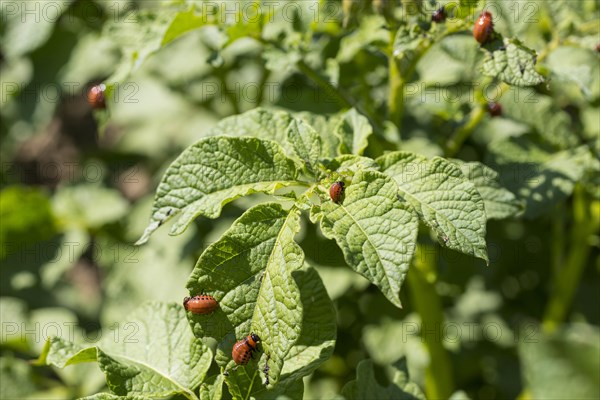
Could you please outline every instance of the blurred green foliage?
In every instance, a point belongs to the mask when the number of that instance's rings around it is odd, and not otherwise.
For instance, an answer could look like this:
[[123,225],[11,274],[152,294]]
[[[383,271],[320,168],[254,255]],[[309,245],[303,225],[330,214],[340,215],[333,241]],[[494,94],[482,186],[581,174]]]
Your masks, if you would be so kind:
[[[261,194],[227,204],[218,220],[197,219],[183,235],[170,237],[165,226],[143,247],[132,246],[146,228],[155,188],[166,168],[183,149],[211,133],[220,119],[261,106],[331,116],[352,106],[368,117],[374,131],[365,149],[373,158],[390,149],[483,162],[499,173],[501,184],[525,203],[524,217],[487,221],[489,264],[442,247],[423,230],[420,234],[423,285],[439,307],[439,325],[427,326],[410,286],[401,292],[402,310],[395,307],[372,285],[345,265],[340,249],[306,221],[298,239],[310,264],[316,267],[335,306],[338,334],[334,355],[305,380],[304,398],[360,398],[365,388],[395,399],[395,387],[404,387],[407,370],[415,396],[429,394],[428,374],[447,377],[455,398],[598,398],[599,391],[600,260],[598,162],[600,143],[599,7],[596,1],[438,1],[461,5],[444,28],[429,21],[429,14],[440,5],[427,1],[396,1],[394,12],[376,2],[296,1],[289,18],[275,17],[269,22],[207,23],[199,8],[203,2],[75,1],[51,2],[1,2],[0,235],[1,398],[77,398],[108,390],[103,374],[95,363],[62,368],[29,364],[41,354],[45,340],[54,335],[88,346],[115,336],[133,310],[148,300],[181,303],[189,274],[202,251],[219,237],[245,209],[265,199]],[[495,13],[495,29],[506,38],[517,38],[537,53],[536,70],[546,82],[530,87],[510,87],[480,69],[486,54],[473,40],[468,30],[484,5]],[[85,99],[88,86],[103,81],[110,85],[109,110],[92,112]],[[393,67],[402,75],[400,109],[389,109],[390,78]],[[427,337],[438,344],[448,363],[433,365]],[[503,104],[503,117],[491,118],[483,111],[489,98]],[[327,119],[311,115],[313,126],[328,129]],[[399,61],[395,67],[388,62],[393,54]],[[207,375],[219,373],[214,366]]]

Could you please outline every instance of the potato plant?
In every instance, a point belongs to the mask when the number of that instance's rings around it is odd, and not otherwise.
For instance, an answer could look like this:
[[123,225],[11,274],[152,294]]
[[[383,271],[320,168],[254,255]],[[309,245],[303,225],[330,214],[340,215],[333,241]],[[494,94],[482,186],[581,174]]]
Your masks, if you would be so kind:
[[[96,4],[100,17],[91,23],[79,2],[61,8],[61,24],[73,17],[90,27],[61,74],[95,83],[86,95],[105,147],[148,171],[156,183],[147,199],[125,201],[111,186],[79,184],[47,194],[28,193],[3,176],[2,213],[10,219],[1,237],[9,243],[42,242],[54,237],[64,246],[69,234],[106,247],[91,259],[103,272],[98,288],[105,300],[91,305],[104,329],[120,315],[122,323],[94,343],[54,334],[36,352],[30,343],[3,341],[4,348],[38,356],[36,365],[53,367],[61,383],[77,389],[65,393],[89,399],[185,398],[190,399],[336,398],[340,399],[593,398],[600,396],[600,355],[598,297],[600,131],[599,6],[595,1],[343,1],[181,1]],[[41,56],[10,44],[22,26],[12,8],[4,7],[8,25],[2,37],[9,61],[4,76],[17,77],[17,61]],[[106,381],[91,390],[63,374],[78,363],[97,363]],[[261,340],[247,365],[238,365],[232,356],[233,345],[253,333]],[[196,312],[182,304],[183,296],[212,295],[219,306]],[[130,265],[107,254],[106,246],[117,244],[148,261]],[[7,98],[11,121],[29,120],[22,94]],[[57,294],[68,265],[42,276],[43,290]],[[1,292],[8,311],[18,309],[26,296],[13,286]],[[38,213],[24,222],[10,217],[23,197]],[[114,60],[101,72],[88,59],[93,54]],[[4,142],[12,146],[22,134],[5,127]],[[12,246],[2,246],[2,261],[14,266]],[[10,375],[21,376],[9,355],[2,353]],[[31,240],[24,231],[46,226]],[[116,146],[109,140],[116,130],[123,133]],[[112,157],[94,154],[108,165]]]

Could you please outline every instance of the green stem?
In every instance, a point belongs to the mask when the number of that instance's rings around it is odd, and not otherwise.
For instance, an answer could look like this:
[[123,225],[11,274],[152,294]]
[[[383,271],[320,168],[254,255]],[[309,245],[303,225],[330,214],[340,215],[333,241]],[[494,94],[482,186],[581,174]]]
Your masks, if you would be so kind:
[[[476,98],[480,99],[479,104],[472,112],[467,122],[461,127],[457,131],[449,140],[446,146],[446,151],[445,153],[446,157],[453,157],[461,148],[464,142],[468,139],[475,129],[483,120],[487,111],[487,103],[483,94],[481,91],[477,94]],[[495,101],[498,101],[508,90],[511,87],[503,82],[499,87],[499,93]]]
[[[258,372],[258,370],[255,370],[250,380],[250,384],[246,395],[245,400],[248,400],[252,391],[252,389],[255,379],[256,375]],[[246,373],[247,375],[247,370]]]
[[565,319],[571,306],[573,299],[591,250],[589,243],[589,237],[597,232],[600,226],[597,216],[591,215],[590,208],[591,204],[584,189],[581,185],[577,185],[574,192],[573,201],[573,221],[570,233],[570,248],[562,268],[554,276],[553,290],[544,315],[542,326],[544,331],[550,333],[556,330]]
[[404,86],[400,71],[393,55],[389,55],[389,84],[388,109],[389,119],[399,128],[402,117],[404,104]]
[[468,121],[460,128],[456,132],[453,136],[448,142],[446,152],[446,157],[451,157],[455,155],[461,148],[463,144],[468,138],[472,133],[477,126],[481,123],[486,114],[486,105],[478,105],[478,107],[473,110]]
[[445,399],[450,397],[454,390],[451,362],[448,354],[442,343],[442,334],[444,319],[441,300],[436,291],[432,277],[435,273],[435,259],[432,245],[418,244],[413,268],[408,272],[407,277],[412,302],[421,319],[421,335],[430,356],[430,361],[426,371],[425,380],[426,397],[432,399]]
[[313,69],[302,60],[296,63],[299,70],[303,73],[335,99],[340,107],[346,109],[354,107],[359,111],[359,113],[365,116],[376,130],[382,130],[381,124],[379,123],[377,118],[372,115],[363,107],[359,104],[354,102],[354,100],[336,88],[329,82],[324,79]]
[[264,88],[270,75],[270,71],[268,69],[264,68],[263,69],[260,82],[258,86],[258,92],[257,96],[256,105],[258,107],[261,105],[264,98]]
[[417,54],[416,54],[405,72],[403,77],[398,64],[398,63],[393,54],[389,56],[389,84],[388,107],[389,118],[397,127],[400,133],[404,113],[405,103],[405,91],[406,85],[412,78],[419,60],[424,56],[434,43],[432,40]]
[[224,71],[217,73],[217,75],[219,79],[226,96],[229,100],[233,108],[234,112],[234,114],[239,114],[241,111],[235,94],[229,88]]
[[333,97],[341,108],[352,108],[352,100],[346,96],[336,88],[329,82],[322,77],[307,64],[303,60],[299,60],[296,64],[299,70],[307,76],[325,91],[325,93]]
[[552,276],[556,276],[561,269],[564,260],[566,219],[565,214],[566,208],[564,203],[560,203],[556,208],[552,223],[552,237],[551,241],[552,245],[551,252],[552,272]]

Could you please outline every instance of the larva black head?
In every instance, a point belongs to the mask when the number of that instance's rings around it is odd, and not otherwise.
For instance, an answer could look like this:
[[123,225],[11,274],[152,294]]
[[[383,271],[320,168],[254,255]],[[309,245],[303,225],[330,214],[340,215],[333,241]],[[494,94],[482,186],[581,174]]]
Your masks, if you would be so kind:
[[494,102],[490,102],[487,106],[488,113],[493,117],[495,117],[502,116],[503,110],[501,104]]
[[445,11],[444,6],[442,6],[433,12],[431,17],[432,21],[439,23],[444,22],[446,18],[446,14]]
[[257,343],[261,341],[260,337],[256,334],[255,333],[251,333],[250,336],[254,342],[258,342]]

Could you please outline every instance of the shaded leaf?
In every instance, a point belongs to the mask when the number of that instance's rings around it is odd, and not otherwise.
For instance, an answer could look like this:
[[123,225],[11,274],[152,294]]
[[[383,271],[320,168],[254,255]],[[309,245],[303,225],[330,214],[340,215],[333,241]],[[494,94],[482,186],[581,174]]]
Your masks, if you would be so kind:
[[600,375],[600,336],[595,327],[573,325],[554,335],[539,334],[529,340],[524,340],[519,343],[519,351],[523,368],[524,377],[533,398],[554,399],[596,399],[600,397],[600,387],[597,380]]
[[521,123],[527,124],[535,129],[535,130],[543,140],[552,145],[563,149],[576,146],[578,142],[577,134],[574,131],[569,114],[558,107],[553,99],[549,96],[537,93],[533,88],[514,88],[511,94],[515,101],[505,101],[502,103],[503,107],[503,116],[510,118]]
[[600,67],[597,61],[597,55],[591,51],[573,46],[560,46],[550,53],[546,60],[546,64],[556,78],[569,83],[574,83],[579,88],[586,98],[590,100],[597,99],[600,95]]
[[0,259],[4,259],[9,254],[19,252],[21,249],[51,238],[57,231],[57,226],[48,196],[40,190],[31,187],[11,186],[3,189],[0,193],[0,235]]
[[486,163],[500,173],[500,184],[515,193],[518,198],[525,201],[525,217],[533,218],[549,210],[554,205],[568,197],[572,193],[575,183],[581,179],[588,170],[592,170],[594,162],[597,166],[598,161],[593,159],[588,148],[584,146],[571,150],[556,152],[547,146],[537,143],[532,136],[524,136],[496,142],[487,157]]
[[404,360],[401,360],[393,365],[395,372],[391,383],[387,386],[381,386],[376,380],[373,368],[373,362],[370,360],[363,360],[358,364],[357,371],[357,379],[348,383],[342,390],[342,394],[349,400],[360,399],[367,399],[371,398],[381,400],[394,399],[409,400],[426,399],[419,386],[409,380],[408,374]]
[[518,200],[514,194],[499,184],[499,176],[497,172],[483,164],[478,162],[465,162],[458,160],[452,160],[457,163],[465,176],[474,184],[484,201],[486,215],[487,219],[503,219],[518,215],[524,210],[524,206],[523,202]]
[[218,375],[210,377],[200,386],[200,400],[221,400],[223,392],[223,387],[225,375],[219,373]]
[[337,60],[342,63],[352,61],[358,52],[366,48],[375,47],[375,48],[382,47],[388,44],[390,40],[390,34],[386,27],[386,21],[382,16],[376,15],[371,15],[362,18],[358,29],[342,39],[339,47],[340,49],[336,57]]

